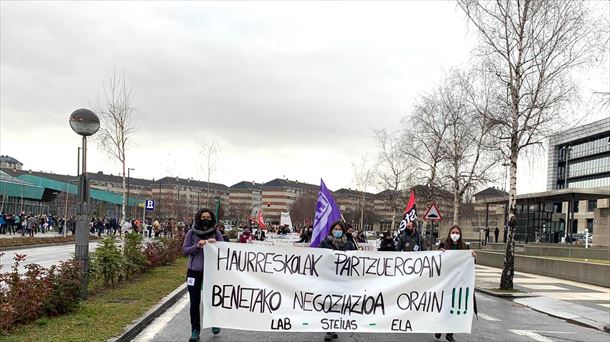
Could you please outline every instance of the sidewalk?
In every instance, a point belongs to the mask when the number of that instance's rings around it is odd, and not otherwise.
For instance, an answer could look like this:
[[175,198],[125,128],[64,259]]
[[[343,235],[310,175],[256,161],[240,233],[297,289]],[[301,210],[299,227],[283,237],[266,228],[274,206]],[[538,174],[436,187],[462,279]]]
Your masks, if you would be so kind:
[[[522,272],[515,272],[514,283],[514,288],[523,292],[521,295],[517,295],[512,298],[513,302],[526,306],[534,310],[556,317],[562,318],[572,322],[604,331],[604,326],[610,325],[610,288],[586,284]],[[502,269],[486,266],[476,265],[476,288],[484,293],[502,296],[498,290]]]

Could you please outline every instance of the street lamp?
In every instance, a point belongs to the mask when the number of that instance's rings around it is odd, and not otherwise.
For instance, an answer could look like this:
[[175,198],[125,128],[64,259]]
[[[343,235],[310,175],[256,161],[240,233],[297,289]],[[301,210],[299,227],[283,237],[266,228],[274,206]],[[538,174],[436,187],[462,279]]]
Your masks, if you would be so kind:
[[[135,170],[134,168],[128,168],[127,179],[126,199],[126,216],[129,217],[130,215],[129,203],[130,185],[130,171],[132,170],[136,171]],[[127,218],[123,218],[124,221]]]
[[71,114],[69,120],[70,125],[73,131],[82,136],[82,172],[79,176],[78,187],[78,196],[79,202],[77,215],[78,219],[75,241],[75,260],[79,263],[81,270],[81,298],[87,299],[88,274],[89,258],[89,225],[89,181],[86,170],[87,141],[86,137],[95,134],[98,130],[100,126],[100,121],[97,115],[89,109],[78,109]]

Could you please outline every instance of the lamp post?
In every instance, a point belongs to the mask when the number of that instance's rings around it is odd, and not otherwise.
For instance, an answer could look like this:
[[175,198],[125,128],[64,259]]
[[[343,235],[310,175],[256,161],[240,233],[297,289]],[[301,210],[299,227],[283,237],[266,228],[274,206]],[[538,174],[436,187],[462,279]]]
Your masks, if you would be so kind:
[[100,121],[97,115],[89,109],[78,109],[71,114],[69,120],[70,125],[73,131],[82,136],[82,172],[79,176],[78,189],[78,196],[79,202],[77,214],[78,218],[75,241],[75,260],[79,263],[81,270],[81,297],[86,300],[87,296],[89,255],[88,245],[89,245],[89,181],[86,170],[87,140],[87,136],[91,136],[97,132],[100,126]]
[[[127,186],[126,193],[126,215],[128,219],[130,215],[129,203],[130,185],[130,171],[132,170],[136,171],[135,170],[134,168],[128,168],[127,179],[127,183],[126,188]],[[127,218],[123,218],[124,221]]]

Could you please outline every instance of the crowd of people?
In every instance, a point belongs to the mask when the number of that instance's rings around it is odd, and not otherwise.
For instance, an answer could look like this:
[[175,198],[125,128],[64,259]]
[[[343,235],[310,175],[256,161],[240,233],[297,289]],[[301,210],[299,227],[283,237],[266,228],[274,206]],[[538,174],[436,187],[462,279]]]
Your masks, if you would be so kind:
[[[190,301],[191,342],[199,341],[201,329],[200,321],[201,315],[200,309],[204,272],[203,268],[204,262],[203,246],[208,243],[214,243],[218,241],[230,241],[225,234],[223,223],[217,223],[214,213],[208,209],[200,209],[194,218],[192,227],[187,231],[183,244],[183,254],[188,257],[186,277]],[[388,231],[383,233],[378,251],[407,252],[418,252],[432,249],[432,245],[427,243],[428,239],[421,236],[413,222],[409,222],[395,235]],[[368,242],[364,232],[355,231],[352,226],[341,221],[337,221],[331,224],[329,233],[321,242],[318,247],[328,249],[344,251],[352,251],[361,249],[359,244]],[[440,251],[451,250],[469,249],[468,245],[463,242],[461,228],[454,224],[445,240],[441,241],[438,247]],[[265,240],[265,230],[259,229],[253,234],[254,227],[246,227],[236,242],[247,243],[253,240]],[[313,225],[300,230],[300,243],[308,243],[312,241]],[[279,234],[288,234],[291,230],[286,226],[272,228],[270,231]],[[327,342],[338,338],[338,334],[334,332],[326,332],[323,340]],[[445,337],[446,341],[451,342],[455,341],[453,334],[447,333]],[[220,334],[220,328],[214,327],[211,332],[215,335]],[[440,339],[442,334],[434,334],[435,339]],[[476,253],[472,251],[472,256],[476,258]]]
[[[57,217],[53,215],[25,213],[15,214],[2,212],[0,215],[0,235],[18,235],[32,237],[39,234],[53,234],[64,235],[64,231],[68,234],[74,235],[76,231],[77,219],[75,216],[67,217]],[[167,219],[156,218],[154,219],[148,217],[144,223],[140,219],[126,220],[121,223],[117,218],[93,217],[89,223],[89,228],[90,234],[96,234],[100,237],[103,235],[117,235],[121,236],[124,232],[134,232],[142,234],[150,238],[155,237],[172,237],[176,230],[183,229],[187,225],[182,222],[177,222],[171,218]]]
[[17,235],[33,237],[38,234],[45,234],[53,232],[63,235],[65,229],[72,232],[74,234],[76,227],[76,217],[70,217],[66,220],[64,217],[58,218],[52,215],[40,214],[35,215],[31,213],[21,212],[23,213],[15,214],[2,212],[0,215],[0,234],[5,235]]

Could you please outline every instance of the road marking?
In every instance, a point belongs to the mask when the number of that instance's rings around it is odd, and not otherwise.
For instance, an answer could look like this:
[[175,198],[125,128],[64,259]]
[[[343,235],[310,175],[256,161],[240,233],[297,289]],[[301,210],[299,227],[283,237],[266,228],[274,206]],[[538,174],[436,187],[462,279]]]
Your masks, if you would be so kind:
[[551,285],[531,284],[529,285],[519,285],[521,286],[529,289],[536,290],[554,290],[567,291],[567,289],[559,286]]
[[490,321],[501,321],[501,320],[489,315],[482,313],[478,313],[478,316],[485,320]]
[[166,325],[186,307],[189,302],[189,297],[186,295],[168,310],[160,316],[155,319],[148,327],[133,340],[137,342],[144,341],[152,341],[155,335],[156,335],[165,328]]
[[523,330],[515,330],[511,329],[509,331],[518,335],[528,337],[536,341],[541,342],[553,342],[553,340],[552,339],[542,335],[538,334],[537,332],[543,333],[558,334],[571,334],[571,332],[567,332],[547,331]]

